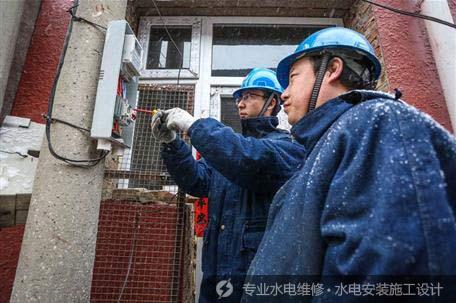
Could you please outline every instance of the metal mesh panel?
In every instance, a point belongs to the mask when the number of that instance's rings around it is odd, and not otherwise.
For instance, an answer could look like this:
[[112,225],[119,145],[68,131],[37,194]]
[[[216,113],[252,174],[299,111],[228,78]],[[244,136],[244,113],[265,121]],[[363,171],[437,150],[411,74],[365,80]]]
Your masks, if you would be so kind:
[[[118,169],[107,171],[107,175],[112,178],[118,178],[118,188],[132,188],[163,189],[163,186],[168,186],[174,184],[170,178],[160,157],[160,144],[152,137],[150,124],[152,116],[150,114],[138,112],[137,119],[135,125],[133,144],[131,150],[127,150],[118,158]],[[193,113],[193,107],[194,91],[193,87],[185,87],[146,85],[140,85],[139,89],[138,108],[149,110],[160,109],[169,109],[175,107],[179,107]]]
[[[93,272],[91,302],[183,302],[192,301],[193,291],[192,281],[193,237],[191,204],[186,204],[187,200],[184,194],[180,193],[169,176],[160,156],[160,144],[152,138],[150,126],[151,114],[139,113],[136,122],[132,149],[107,160],[98,230],[95,263]],[[140,85],[139,90],[138,108],[150,110],[180,107],[192,112],[193,106],[193,87],[172,86]]]
[[184,203],[172,204],[164,204],[152,203],[143,205],[137,202],[108,200],[101,203],[95,263],[92,283],[91,302],[182,302],[183,294],[182,290],[184,283],[183,253],[184,245],[183,227],[185,220]]

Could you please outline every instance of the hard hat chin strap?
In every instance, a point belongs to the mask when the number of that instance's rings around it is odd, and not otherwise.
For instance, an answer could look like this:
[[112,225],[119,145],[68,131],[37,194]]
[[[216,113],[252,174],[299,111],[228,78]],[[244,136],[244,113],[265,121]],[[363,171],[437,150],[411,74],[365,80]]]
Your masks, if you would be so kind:
[[[263,106],[259,114],[258,113],[258,117],[262,117],[267,110],[267,109],[271,103],[273,98],[274,98],[275,94],[276,93],[271,93],[271,94],[266,101]],[[276,102],[278,102],[277,100]]]
[[331,54],[327,52],[326,51],[323,55],[321,64],[317,73],[311,96],[307,113],[309,113],[315,109],[318,97],[321,87],[331,56]]

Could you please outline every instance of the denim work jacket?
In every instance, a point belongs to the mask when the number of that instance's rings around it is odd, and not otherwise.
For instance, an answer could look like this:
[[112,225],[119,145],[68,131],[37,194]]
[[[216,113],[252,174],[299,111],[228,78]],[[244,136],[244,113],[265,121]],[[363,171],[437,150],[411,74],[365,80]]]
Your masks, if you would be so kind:
[[[308,150],[308,155],[300,168],[276,194],[271,205],[266,231],[255,257],[250,266],[246,283],[254,282],[261,277],[291,275],[322,277],[356,275],[363,281],[379,275],[422,275],[427,276],[456,274],[456,227],[455,215],[456,199],[456,139],[427,115],[387,94],[371,91],[352,91],[326,103],[300,120],[291,130],[294,137]],[[243,301],[255,301],[252,296],[244,294]],[[313,299],[324,301],[324,296]]]
[[[190,127],[189,132],[192,144],[204,158],[198,161],[193,158],[190,148],[180,138],[164,146],[162,156],[169,172],[178,185],[189,194],[198,197],[207,196],[209,201],[208,209],[209,223],[205,232],[202,256],[202,264],[203,278],[200,293],[200,302],[239,302],[242,291],[242,286],[247,270],[261,240],[265,229],[270,204],[275,193],[294,173],[305,155],[303,147],[292,140],[288,131],[277,129],[278,121],[277,117],[242,119],[243,135],[235,133],[232,129],[213,119],[199,119]],[[217,283],[222,280],[230,281],[235,291],[228,297],[219,299],[220,295],[216,292]]]

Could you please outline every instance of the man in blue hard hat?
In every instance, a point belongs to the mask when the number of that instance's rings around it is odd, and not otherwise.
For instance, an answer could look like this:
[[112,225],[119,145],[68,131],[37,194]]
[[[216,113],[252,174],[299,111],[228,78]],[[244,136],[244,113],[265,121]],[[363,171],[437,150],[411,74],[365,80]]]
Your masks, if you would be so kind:
[[[266,231],[248,273],[245,288],[251,290],[243,295],[243,301],[259,301],[252,288],[259,281],[271,282],[284,276],[328,282],[355,274],[358,281],[382,282],[380,275],[384,278],[401,275],[425,276],[456,275],[456,223],[455,218],[456,196],[456,139],[427,115],[401,101],[399,92],[393,95],[371,90],[380,75],[381,67],[372,47],[363,35],[349,29],[334,27],[316,32],[303,41],[292,54],[281,61],[277,70],[278,80],[285,89],[282,95],[284,109],[292,126],[291,133],[307,150],[308,154],[302,166],[278,192],[271,205]],[[334,293],[325,288],[319,299],[335,300]],[[398,279],[389,282],[405,282]],[[341,300],[350,300],[349,295]]]
[[[242,136],[213,118],[197,119],[187,112],[179,108],[174,108],[163,112],[159,112],[152,118],[152,132],[155,138],[163,142],[162,156],[169,172],[179,187],[192,196],[201,197],[208,196],[209,222],[203,239],[202,266],[203,275],[199,302],[240,302],[244,277],[264,233],[270,203],[275,193],[296,170],[304,155],[304,149],[300,145],[293,142],[288,132],[277,128],[278,120],[276,116],[280,109],[280,94],[284,92],[272,70],[256,68],[251,71],[244,80],[241,87],[233,95],[238,108],[242,126]],[[190,136],[192,145],[199,151],[204,159],[197,161],[192,156],[191,149],[176,134],[176,129],[185,132]]]

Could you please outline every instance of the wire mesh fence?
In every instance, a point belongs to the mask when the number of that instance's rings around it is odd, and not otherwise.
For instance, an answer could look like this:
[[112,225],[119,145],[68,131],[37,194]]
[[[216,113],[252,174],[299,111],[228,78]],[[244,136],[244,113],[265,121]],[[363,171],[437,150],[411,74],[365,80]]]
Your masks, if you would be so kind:
[[[152,136],[150,124],[153,116],[147,113],[138,112],[137,120],[135,124],[133,144],[131,149],[127,149],[117,158],[118,167],[106,171],[106,177],[113,179],[117,179],[117,187],[122,189],[129,188],[163,189],[176,192],[176,187],[166,187],[174,185],[160,157],[160,144]],[[193,113],[194,87],[185,87],[149,85],[140,85],[139,90],[139,95],[137,107],[143,109],[151,111],[155,109],[169,109],[174,107],[178,107]]]
[[[152,138],[150,126],[152,115],[139,112],[135,125],[132,148],[117,155],[107,164],[99,219],[95,263],[93,272],[91,298],[91,302],[186,302],[193,301],[193,249],[192,206],[183,193],[179,192],[177,187],[168,173],[160,157],[160,143]],[[193,112],[194,88],[185,86],[140,85],[139,89],[138,108],[149,110],[177,107]]]

